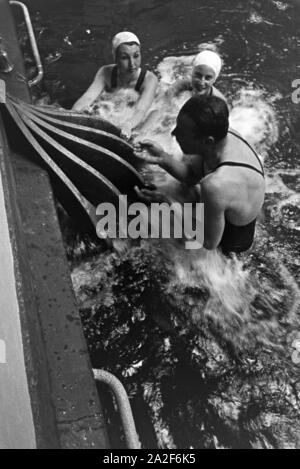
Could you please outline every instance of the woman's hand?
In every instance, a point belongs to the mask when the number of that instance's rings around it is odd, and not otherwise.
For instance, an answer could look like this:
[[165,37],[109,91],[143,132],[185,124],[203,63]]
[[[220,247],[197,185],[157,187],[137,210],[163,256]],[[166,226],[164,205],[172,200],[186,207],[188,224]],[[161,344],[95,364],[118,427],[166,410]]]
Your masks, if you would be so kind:
[[167,156],[162,146],[150,140],[143,140],[143,141],[135,143],[134,148],[135,155],[139,158],[151,164],[163,165]]

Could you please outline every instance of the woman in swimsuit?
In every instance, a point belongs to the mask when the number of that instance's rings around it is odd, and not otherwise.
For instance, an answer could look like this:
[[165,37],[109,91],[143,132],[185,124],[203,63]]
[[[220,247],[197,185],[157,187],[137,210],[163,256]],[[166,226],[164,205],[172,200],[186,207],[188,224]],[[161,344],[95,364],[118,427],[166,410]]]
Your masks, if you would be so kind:
[[76,111],[81,111],[90,106],[103,91],[112,92],[122,89],[130,89],[134,90],[139,94],[139,98],[132,110],[132,114],[127,122],[127,127],[126,131],[129,132],[143,122],[155,96],[158,82],[157,77],[151,72],[141,68],[141,48],[139,39],[133,33],[127,32],[121,32],[114,37],[112,43],[112,50],[115,63],[101,67],[98,71],[93,82],[85,93],[77,100],[72,109]]
[[[182,108],[178,115],[176,127],[173,132],[183,152],[188,156],[182,161],[177,161],[165,152],[163,148],[150,141],[141,142],[136,148],[137,155],[147,162],[158,164],[173,176],[188,185],[195,185],[200,183],[201,191],[201,198],[204,205],[204,248],[209,249],[221,248],[224,253],[246,251],[251,247],[254,237],[256,219],[260,212],[264,201],[265,185],[263,167],[257,154],[244,139],[235,132],[229,129],[229,113],[225,101],[217,97],[206,97],[194,96]],[[139,194],[150,201],[152,196],[151,191],[143,190]],[[148,150],[146,155],[142,150]]]
[[215,52],[208,50],[204,50],[195,57],[193,64],[192,74],[190,79],[176,81],[175,83],[168,92],[169,97],[177,96],[184,91],[191,91],[192,95],[207,96],[216,96],[226,100],[224,96],[214,85],[221,72],[222,65],[222,61],[219,55]]

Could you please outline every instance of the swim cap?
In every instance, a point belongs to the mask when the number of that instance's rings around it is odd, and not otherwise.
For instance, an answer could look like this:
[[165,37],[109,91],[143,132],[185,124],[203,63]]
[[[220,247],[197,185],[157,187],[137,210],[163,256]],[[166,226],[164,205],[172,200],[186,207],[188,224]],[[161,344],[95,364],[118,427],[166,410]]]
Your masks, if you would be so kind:
[[212,68],[215,73],[217,79],[220,73],[222,66],[222,61],[220,57],[217,53],[214,52],[209,50],[207,50],[200,52],[195,58],[193,64],[194,68],[201,65],[205,65],[211,68]]
[[129,43],[134,42],[140,46],[140,42],[136,35],[130,32],[126,31],[119,33],[115,35],[112,41],[112,51],[114,59],[116,58],[116,52],[119,46],[124,43]]

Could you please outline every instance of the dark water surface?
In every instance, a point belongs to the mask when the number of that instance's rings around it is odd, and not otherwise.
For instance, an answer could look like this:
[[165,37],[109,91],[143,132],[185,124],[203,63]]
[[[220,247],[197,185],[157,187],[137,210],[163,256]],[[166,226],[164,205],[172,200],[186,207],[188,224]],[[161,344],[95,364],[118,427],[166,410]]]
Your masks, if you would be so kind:
[[[224,69],[217,83],[230,102],[234,121],[249,133],[249,138],[263,156],[267,175],[267,196],[254,247],[249,254],[238,259],[226,260],[217,254],[188,256],[169,246],[157,246],[150,243],[132,249],[124,255],[99,254],[89,258],[72,258],[74,288],[78,299],[93,366],[110,370],[122,380],[130,396],[141,441],[144,447],[181,448],[267,448],[300,447],[298,338],[300,338],[299,303],[300,200],[299,189],[300,120],[299,105],[292,103],[292,82],[300,76],[300,10],[298,2],[238,0],[94,0],[35,1],[28,1],[45,67],[45,83],[34,93],[68,108],[88,86],[100,65],[111,62],[111,37],[122,29],[133,30],[142,40],[144,65],[168,75],[164,57],[175,56],[181,60],[196,53],[200,43],[213,44],[224,58]],[[108,415],[114,442],[120,437],[115,414],[112,408]],[[180,75],[180,68],[172,61],[171,72]]]

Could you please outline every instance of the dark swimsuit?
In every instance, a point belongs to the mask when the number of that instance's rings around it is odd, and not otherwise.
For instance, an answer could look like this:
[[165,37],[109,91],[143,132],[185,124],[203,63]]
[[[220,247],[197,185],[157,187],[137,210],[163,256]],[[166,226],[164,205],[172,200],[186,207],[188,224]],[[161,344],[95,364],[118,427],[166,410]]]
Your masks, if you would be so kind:
[[[239,253],[248,250],[251,246],[253,242],[255,231],[256,219],[246,225],[242,226],[235,225],[228,221],[225,215],[225,227],[221,241],[219,246],[224,254],[229,254],[227,253],[234,252]],[[261,162],[257,154],[247,141],[242,138],[242,137],[231,131],[228,131],[242,141],[252,150],[260,165],[261,170],[258,169],[251,165],[244,163],[240,163],[227,161],[222,163],[218,165],[216,169],[223,166],[244,167],[257,172],[264,178],[264,170]]]
[[[117,66],[114,66],[112,70],[111,77],[111,90],[113,90],[117,88],[118,78],[118,70]],[[141,71],[135,87],[135,91],[140,92],[140,90],[143,84],[146,74],[147,74],[147,70],[142,69]]]

